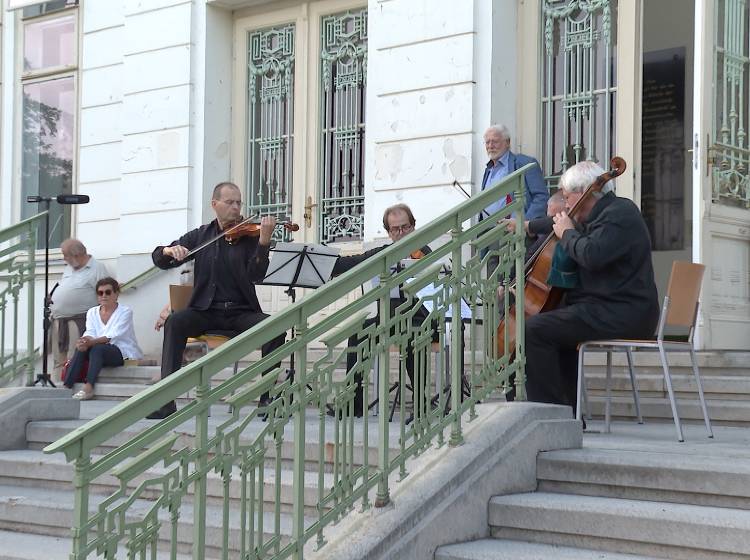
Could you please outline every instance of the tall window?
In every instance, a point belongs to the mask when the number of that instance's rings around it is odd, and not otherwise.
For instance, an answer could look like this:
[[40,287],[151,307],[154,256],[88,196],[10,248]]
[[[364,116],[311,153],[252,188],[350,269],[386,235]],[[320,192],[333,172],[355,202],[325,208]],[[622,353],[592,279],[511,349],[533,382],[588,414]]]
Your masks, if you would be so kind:
[[745,0],[716,0],[715,5],[715,17],[716,21],[714,50],[715,54],[714,74],[713,149],[713,201],[723,204],[750,208],[750,116],[750,8]]
[[596,161],[606,168],[611,157],[615,132],[614,108],[617,77],[615,73],[616,17],[617,0],[544,0],[542,4],[544,28],[542,39],[542,137],[543,145],[541,166],[551,174],[546,178],[549,186],[555,185],[561,174],[569,167],[582,160]]
[[363,238],[364,196],[365,97],[367,42],[367,7],[358,10],[327,16],[322,20],[321,77],[321,141],[319,167],[320,181],[321,225],[320,240],[326,242],[358,240]]
[[[23,14],[23,63],[21,83],[22,102],[21,155],[22,217],[26,218],[38,212],[38,206],[25,202],[28,195],[54,196],[61,193],[72,193],[75,144],[76,82],[77,60],[77,2],[70,0],[60,0],[25,8]],[[70,208],[54,204],[50,209],[51,230],[50,246],[57,247],[70,233]],[[40,248],[45,241],[40,238]]]
[[[292,171],[294,134],[294,78],[295,24],[290,24],[251,32],[248,37],[248,130],[246,191],[251,214],[265,215],[270,214],[283,218],[290,216],[293,181]],[[275,233],[275,237],[282,238],[288,236],[280,226]]]

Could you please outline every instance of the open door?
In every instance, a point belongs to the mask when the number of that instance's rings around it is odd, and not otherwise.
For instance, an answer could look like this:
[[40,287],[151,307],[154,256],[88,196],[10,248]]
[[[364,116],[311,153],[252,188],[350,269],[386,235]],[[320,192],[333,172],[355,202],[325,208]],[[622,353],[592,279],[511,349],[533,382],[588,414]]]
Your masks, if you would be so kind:
[[748,132],[750,128],[750,71],[748,37],[750,22],[748,3],[743,0],[695,0],[695,54],[694,127],[692,141],[693,212],[693,261],[705,264],[709,272],[704,281],[696,343],[699,348],[749,349],[750,345],[750,153],[748,149]]

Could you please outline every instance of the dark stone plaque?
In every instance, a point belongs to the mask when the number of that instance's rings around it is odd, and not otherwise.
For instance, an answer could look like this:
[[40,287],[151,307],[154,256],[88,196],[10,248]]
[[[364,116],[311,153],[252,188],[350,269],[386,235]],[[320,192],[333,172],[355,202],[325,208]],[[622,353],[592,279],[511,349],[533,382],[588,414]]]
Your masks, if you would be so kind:
[[653,250],[680,250],[684,248],[685,236],[685,47],[645,53],[643,62],[641,208],[651,235]]

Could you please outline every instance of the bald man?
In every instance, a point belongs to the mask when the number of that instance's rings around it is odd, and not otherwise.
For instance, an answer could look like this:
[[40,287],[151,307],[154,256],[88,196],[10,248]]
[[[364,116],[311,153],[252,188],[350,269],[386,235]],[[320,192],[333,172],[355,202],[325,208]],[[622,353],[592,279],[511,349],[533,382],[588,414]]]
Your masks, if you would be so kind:
[[87,253],[87,249],[81,241],[71,238],[62,242],[61,249],[66,265],[60,280],[53,290],[51,307],[52,315],[51,344],[54,371],[59,374],[64,364],[75,352],[75,343],[85,330],[86,313],[88,309],[97,305],[97,299],[95,287],[98,280],[109,276],[106,267]]

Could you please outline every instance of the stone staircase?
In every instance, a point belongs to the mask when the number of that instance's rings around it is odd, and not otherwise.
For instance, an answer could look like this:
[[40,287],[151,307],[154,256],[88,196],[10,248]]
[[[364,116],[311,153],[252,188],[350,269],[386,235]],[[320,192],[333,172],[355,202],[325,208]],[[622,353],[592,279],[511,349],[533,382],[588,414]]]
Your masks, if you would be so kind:
[[[647,426],[625,425],[634,432],[631,440],[604,444],[606,434],[586,434],[587,442],[594,437],[601,448],[588,446],[582,451],[544,453],[538,458],[539,488],[537,493],[493,498],[489,506],[491,539],[440,548],[435,557],[441,560],[475,559],[588,558],[750,558],[750,497],[750,468],[743,467],[750,455],[750,436],[743,446],[722,447],[722,430],[744,431],[719,427],[715,444],[687,454],[693,439],[704,438],[703,426],[690,426],[690,420],[702,421],[687,357],[676,356],[671,360],[681,415],[685,419],[688,442],[679,447],[675,440],[660,367],[655,354],[636,355],[637,377]],[[60,456],[42,454],[42,448],[145,388],[159,374],[158,366],[127,366],[102,372],[93,401],[82,402],[80,420],[30,422],[27,427],[28,450],[0,451],[0,560],[68,559],[73,505],[72,467]],[[716,424],[748,426],[750,420],[750,352],[703,352],[698,355],[711,415]],[[624,357],[615,357],[613,417],[632,420],[634,412]],[[215,475],[209,485],[208,558],[219,557],[222,481]],[[587,361],[587,375],[592,412],[599,415],[603,412],[604,356],[592,355]],[[287,530],[291,503],[291,438],[286,438],[281,448],[281,531]],[[178,524],[179,560],[189,559],[192,531],[189,510]],[[101,455],[153,424],[145,419],[94,451]],[[311,464],[318,457],[317,418],[311,410],[306,455]],[[310,472],[306,478],[305,504],[311,523],[316,511],[316,478]],[[104,478],[92,491],[93,504],[113,491],[118,481]],[[226,405],[212,406],[211,425],[228,419]],[[367,451],[371,462],[376,462],[376,447],[365,450],[361,444],[354,451],[360,461]],[[271,463],[265,474],[267,496],[276,481]],[[663,442],[648,442],[649,430],[664,430]],[[181,438],[192,438],[192,424],[178,427]],[[235,477],[230,490],[232,508],[239,493]],[[231,367],[217,375],[216,384],[233,374]],[[398,441],[398,423],[392,426],[391,441]],[[396,367],[398,356],[391,354],[392,368]],[[230,541],[236,546],[236,533],[230,533]],[[149,506],[147,494],[139,507]],[[166,551],[160,551],[158,558],[168,558]],[[374,417],[368,420],[376,430]],[[644,441],[652,446],[643,450]],[[618,423],[614,433],[623,429]]]
[[[156,366],[127,366],[119,368],[103,370],[97,383],[95,399],[81,403],[80,420],[31,421],[26,428],[27,449],[0,452],[0,560],[68,559],[71,548],[70,530],[73,514],[73,466],[67,463],[62,454],[45,455],[42,448],[145,388],[160,371]],[[280,525],[282,535],[291,535],[292,483],[291,467],[294,450],[292,425],[288,425],[280,453]],[[209,512],[207,522],[207,558],[220,558],[222,545],[223,485],[220,475],[211,473],[208,484]],[[179,560],[189,559],[193,538],[192,514],[190,507],[192,496],[188,494],[177,527]],[[272,499],[277,485],[275,459],[268,458],[264,475],[264,527],[273,528],[275,521]],[[305,476],[305,514],[309,516],[306,526],[312,524],[318,514],[318,471],[310,469]],[[116,446],[127,442],[155,423],[144,419],[105,443],[94,451],[93,462]],[[306,456],[309,465],[317,467],[319,445],[317,409],[308,413]],[[119,488],[119,480],[112,476],[98,478],[98,485],[92,488],[92,507]],[[240,489],[239,472],[237,468],[230,484],[230,515],[238,526]],[[377,446],[372,439],[368,451],[361,445],[361,427],[358,441],[355,427],[354,461],[360,465],[367,451],[371,464],[377,464]],[[229,419],[228,406],[215,404],[211,409],[210,428]],[[250,440],[264,429],[265,424],[255,419],[242,435]],[[175,428],[185,442],[193,438],[194,424],[189,422]],[[146,511],[155,495],[147,493],[135,505],[132,512]],[[229,531],[230,547],[239,555],[239,531]],[[324,481],[330,487],[333,457],[326,457]],[[164,469],[157,466],[149,470],[142,478],[163,474]],[[232,375],[232,368],[217,374],[215,384]],[[377,417],[369,417],[371,435],[377,432]],[[391,442],[398,442],[398,423],[392,426]],[[158,557],[169,558],[166,539]],[[164,536],[168,538],[168,513],[162,519],[165,523]],[[182,400],[187,402],[191,395],[185,395]]]
[[[750,352],[738,351],[718,352],[699,352],[697,356],[710,416],[715,425],[750,426]],[[669,407],[661,364],[656,353],[636,353],[634,357],[636,369],[636,380],[641,400],[642,413],[645,419],[671,421],[672,415]],[[688,355],[683,353],[668,354],[673,385],[678,403],[678,410],[682,420],[702,422],[702,414],[698,400],[697,391]],[[624,353],[613,358],[612,403],[612,418],[632,420],[636,417]],[[604,404],[606,363],[604,354],[591,354],[586,357],[586,375],[591,411],[594,417],[602,417],[604,413]]]
[[612,434],[585,434],[583,449],[539,453],[537,464],[537,492],[492,497],[489,502],[489,538],[440,548],[435,555],[436,560],[608,559],[612,560],[664,558],[679,560],[730,559],[750,558],[750,439],[743,428],[718,428],[715,441],[706,439],[699,426],[689,426],[687,444],[674,442],[669,425],[633,426],[629,424],[614,424]]

